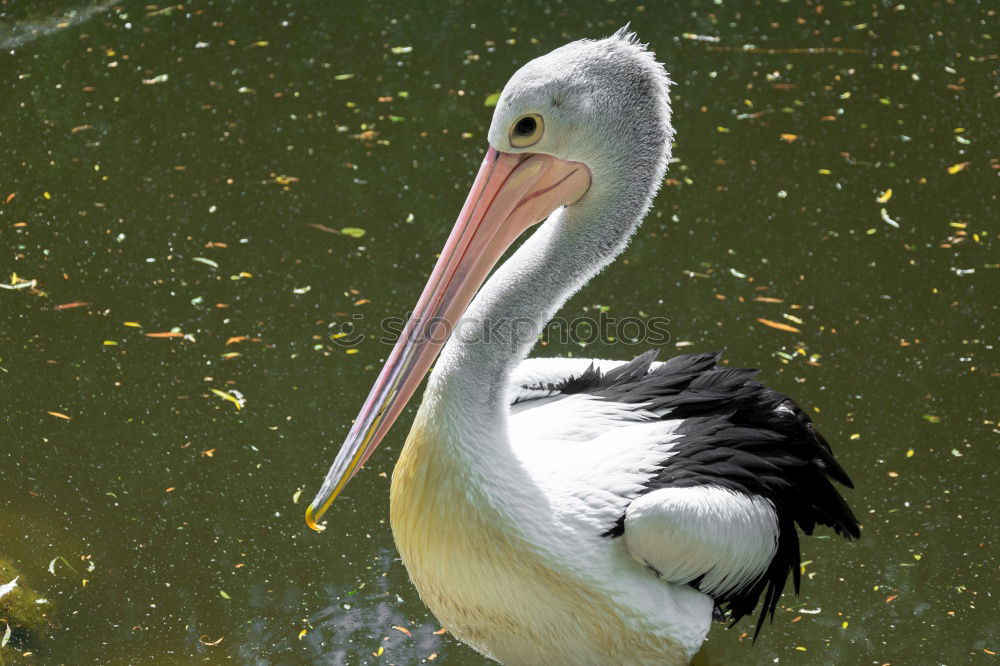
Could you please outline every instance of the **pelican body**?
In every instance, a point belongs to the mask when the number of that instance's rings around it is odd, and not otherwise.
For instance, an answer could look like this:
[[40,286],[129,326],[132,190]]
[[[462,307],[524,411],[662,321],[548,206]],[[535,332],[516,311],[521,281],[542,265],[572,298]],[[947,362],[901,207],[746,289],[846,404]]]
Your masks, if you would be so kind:
[[[793,401],[753,380],[754,371],[718,367],[719,354],[689,354],[658,363],[652,351],[633,360],[525,359],[544,326],[564,302],[621,252],[651,205],[668,165],[672,141],[667,73],[648,50],[624,29],[607,39],[575,41],[523,66],[506,85],[495,110],[486,157],[432,275],[305,518],[315,530],[331,503],[374,450],[437,358],[391,482],[391,524],[397,547],[421,598],[449,632],[486,656],[506,664],[687,664],[704,641],[715,611],[737,621],[761,606],[756,629],[774,611],[790,573],[799,587],[799,530],[809,535],[818,523],[848,537],[859,537],[858,522],[834,485],[851,482],[809,420]],[[501,255],[523,232],[544,222],[488,280]],[[453,332],[444,345],[440,325]]]

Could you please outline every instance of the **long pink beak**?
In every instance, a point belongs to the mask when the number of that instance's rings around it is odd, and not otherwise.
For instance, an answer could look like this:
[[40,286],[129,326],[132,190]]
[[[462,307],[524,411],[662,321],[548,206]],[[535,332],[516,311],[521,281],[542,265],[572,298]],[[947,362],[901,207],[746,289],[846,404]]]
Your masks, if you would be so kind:
[[523,231],[547,217],[559,207],[576,202],[588,191],[591,180],[590,170],[581,163],[565,161],[543,154],[518,154],[502,153],[490,147],[450,236],[410,318],[366,400],[320,489],[306,511],[306,522],[314,531],[324,529],[318,522],[339,494],[376,448],[420,384],[451,331],[498,260]]

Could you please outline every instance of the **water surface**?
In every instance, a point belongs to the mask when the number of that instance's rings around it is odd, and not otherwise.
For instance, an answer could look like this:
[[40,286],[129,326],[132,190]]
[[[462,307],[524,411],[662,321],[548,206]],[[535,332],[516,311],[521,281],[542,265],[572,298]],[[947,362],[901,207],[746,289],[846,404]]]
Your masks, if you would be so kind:
[[[985,663],[999,649],[992,516],[997,439],[997,128],[996,9],[979,2],[579,2],[439,3],[433,11],[409,3],[197,2],[189,5],[0,3],[0,281],[15,289],[0,289],[0,508],[0,553],[49,608],[49,628],[15,632],[1,656],[16,663],[484,663],[480,657],[445,634],[420,602],[395,553],[388,525],[388,476],[405,434],[406,416],[336,506],[323,535],[308,532],[301,517],[388,350],[375,341],[378,320],[412,307],[482,157],[491,110],[483,104],[522,63],[572,39],[605,36],[629,20],[672,72],[677,158],[653,211],[626,254],[565,307],[562,315],[665,316],[672,322],[660,355],[722,348],[732,364],[761,368],[761,377],[808,409],[857,483],[849,498],[864,525],[864,538],[853,544],[827,534],[805,541],[803,594],[787,596],[755,647],[747,638],[753,622],[713,629],[699,663]],[[646,347],[604,340],[586,346],[552,341],[536,353],[630,359]],[[364,340],[352,354],[329,338],[357,313]],[[240,392],[242,410],[212,391]]]

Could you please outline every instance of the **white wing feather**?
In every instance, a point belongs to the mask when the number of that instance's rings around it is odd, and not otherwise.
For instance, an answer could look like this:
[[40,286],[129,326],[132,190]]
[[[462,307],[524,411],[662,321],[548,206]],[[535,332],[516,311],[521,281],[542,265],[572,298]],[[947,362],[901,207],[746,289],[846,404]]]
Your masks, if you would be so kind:
[[738,590],[754,582],[765,572],[777,549],[778,527],[776,513],[768,500],[758,497],[751,497],[716,486],[699,486],[684,488],[665,488],[652,491],[634,500],[625,511],[624,542],[627,550],[637,562],[653,567],[668,581],[686,583],[704,575],[699,588],[709,594]]

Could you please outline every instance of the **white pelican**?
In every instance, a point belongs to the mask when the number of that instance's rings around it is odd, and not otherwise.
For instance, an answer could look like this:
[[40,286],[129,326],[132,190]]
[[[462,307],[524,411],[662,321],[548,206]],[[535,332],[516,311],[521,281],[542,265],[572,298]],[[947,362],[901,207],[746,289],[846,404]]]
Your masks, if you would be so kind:
[[[808,418],[792,400],[752,380],[753,371],[717,367],[718,354],[692,354],[654,364],[652,351],[629,362],[568,359],[525,359],[543,327],[566,300],[621,252],[649,208],[667,169],[672,140],[667,72],[625,28],[609,39],[575,41],[523,66],[506,85],[494,112],[486,155],[462,211],[402,336],[389,357],[305,517],[313,528],[386,433],[441,352],[391,480],[391,524],[397,547],[420,597],[452,634],[486,656],[507,664],[686,664],[701,646],[716,610],[734,621],[752,612],[764,594],[757,627],[774,610],[790,572],[798,589],[800,552],[796,526],[809,535],[818,522],[848,536],[859,537],[859,524],[832,482],[851,483]],[[500,257],[520,234],[543,219],[545,223],[481,286]]]

